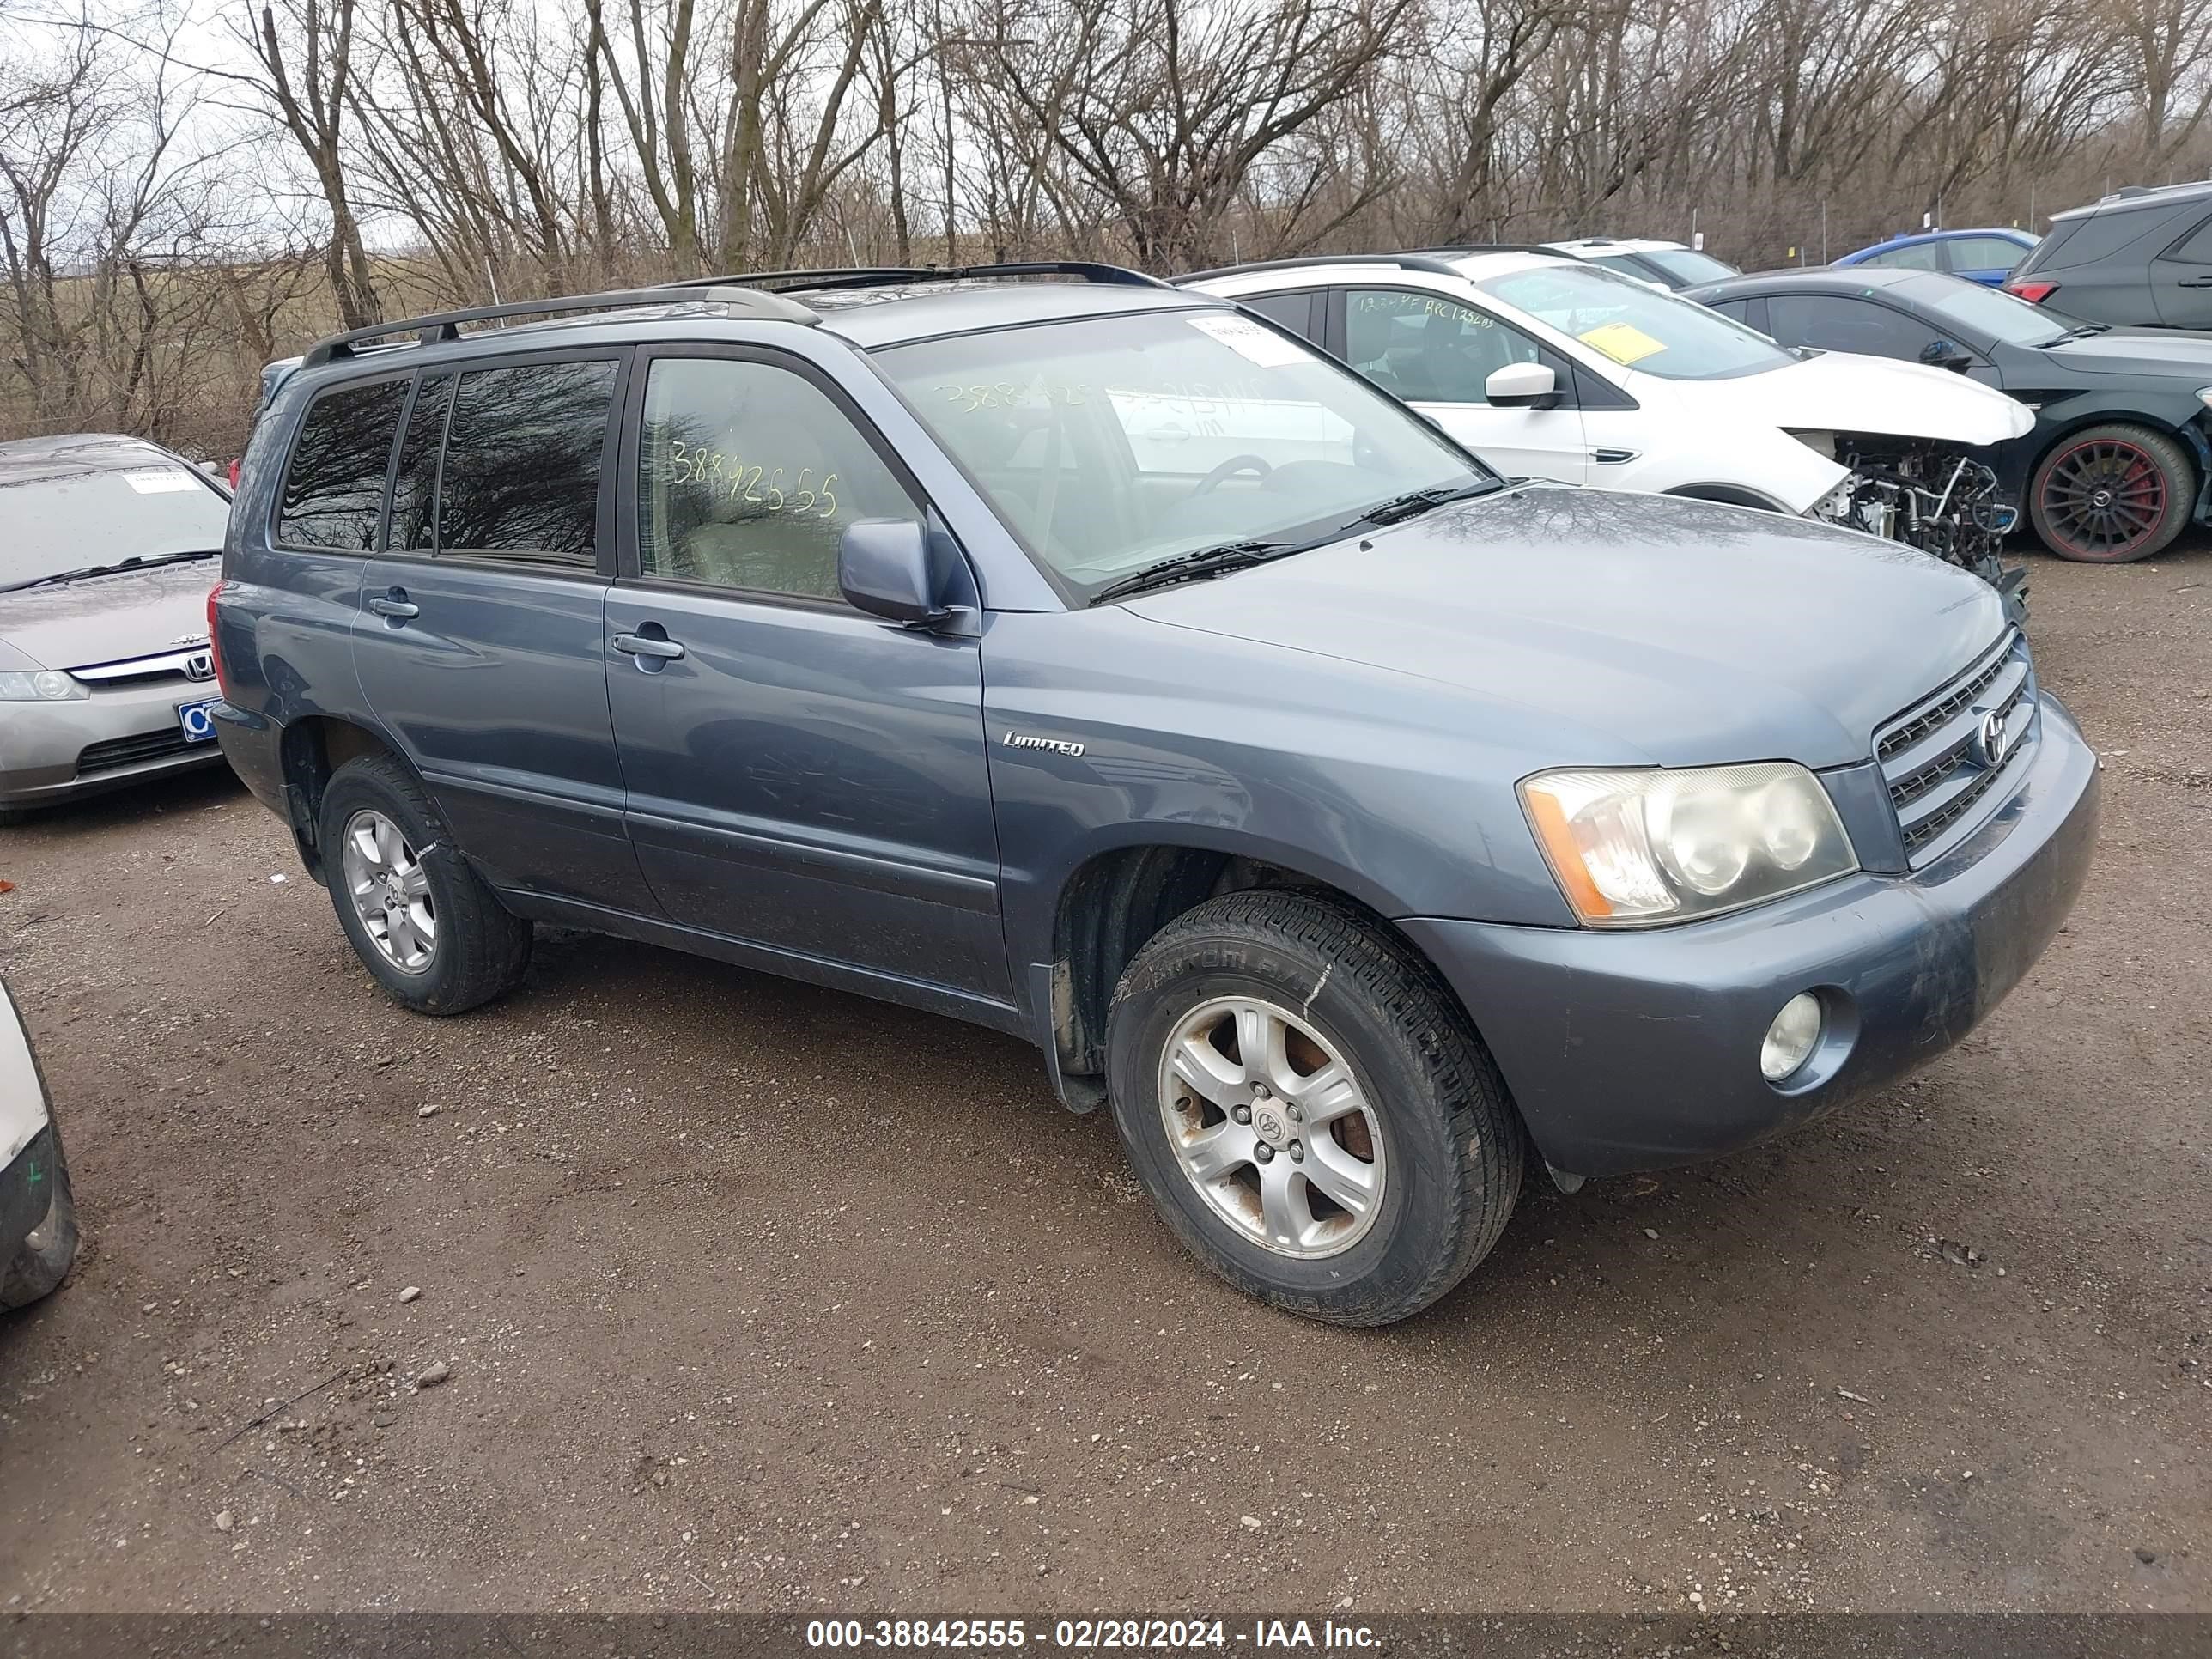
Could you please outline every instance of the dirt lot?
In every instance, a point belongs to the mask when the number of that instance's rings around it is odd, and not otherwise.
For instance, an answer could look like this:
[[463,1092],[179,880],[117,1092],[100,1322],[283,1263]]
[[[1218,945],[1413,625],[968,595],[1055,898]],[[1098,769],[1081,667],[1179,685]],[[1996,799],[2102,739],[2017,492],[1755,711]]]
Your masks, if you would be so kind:
[[2068,933],[1981,1032],[1908,1085],[1771,1150],[1684,1174],[1530,1192],[1487,1266],[1432,1313],[1382,1334],[1314,1328],[1240,1301],[1182,1257],[1126,1176],[1109,1122],[1063,1114],[1026,1048],[962,1026],[621,942],[553,936],[520,995],[450,1024],[410,1018],[374,994],[273,818],[223,778],[135,793],[0,836],[0,958],[32,1018],[60,1105],[89,1242],[72,1282],[43,1307],[0,1321],[0,1607],[83,1608],[706,1608],[890,1612],[1851,1608],[2212,1609],[2212,546],[2115,571],[2037,562],[2035,631],[2045,681],[2068,698],[2108,759],[2102,858]]

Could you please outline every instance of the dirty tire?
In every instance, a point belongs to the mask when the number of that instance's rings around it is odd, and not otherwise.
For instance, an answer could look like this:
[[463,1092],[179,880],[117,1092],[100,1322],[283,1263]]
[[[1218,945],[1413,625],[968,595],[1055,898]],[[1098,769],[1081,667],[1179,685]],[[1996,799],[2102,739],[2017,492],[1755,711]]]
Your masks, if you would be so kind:
[[[340,924],[366,969],[391,997],[415,1012],[449,1017],[471,1010],[511,990],[524,976],[532,945],[532,925],[507,910],[455,846],[422,786],[404,765],[386,755],[370,755],[349,761],[331,776],[321,804],[319,834],[325,883]],[[429,964],[422,972],[409,973],[386,959],[361,919],[345,887],[341,844],[348,821],[365,807],[390,818],[415,850],[428,883],[438,934]]]
[[[1108,1024],[1108,1079],[1114,1117],[1133,1167],[1177,1237],[1206,1267],[1249,1294],[1285,1310],[1341,1326],[1381,1326],[1415,1313],[1450,1291],[1494,1245],[1517,1202],[1525,1165],[1525,1133],[1493,1063],[1452,995],[1431,968],[1370,914],[1329,894],[1261,889],[1216,896],[1179,917],[1144,945],[1116,988]],[[1385,1162],[1382,1198],[1370,1227],[1340,1254],[1304,1258],[1279,1255],[1218,1217],[1184,1170],[1164,1120],[1159,1078],[1165,1046],[1191,1012],[1220,997],[1253,997],[1294,1010],[1346,1060],[1379,1121]]]
[[58,1127],[52,1129],[52,1194],[46,1216],[22,1243],[0,1277],[0,1309],[15,1310],[46,1297],[62,1284],[77,1253],[79,1237],[72,1192]]
[[[2112,423],[2069,433],[2035,465],[2028,491],[2033,526],[2044,544],[2060,556],[2073,562],[2114,563],[2140,561],[2164,550],[2191,524],[2197,485],[2194,467],[2182,443],[2161,431],[2127,423]],[[2129,490],[2155,493],[2156,517],[2148,526],[2133,524],[2100,526],[2083,509],[2082,489],[2115,482]]]

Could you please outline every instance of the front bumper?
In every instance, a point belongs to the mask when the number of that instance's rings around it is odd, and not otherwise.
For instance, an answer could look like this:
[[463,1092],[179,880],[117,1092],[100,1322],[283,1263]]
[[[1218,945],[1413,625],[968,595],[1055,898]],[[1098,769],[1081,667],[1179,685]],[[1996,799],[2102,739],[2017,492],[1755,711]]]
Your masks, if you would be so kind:
[[59,1156],[58,1138],[50,1120],[0,1173],[0,1273],[13,1260],[27,1237],[47,1219],[55,1194]]
[[10,702],[0,707],[0,808],[15,809],[54,804],[175,772],[221,762],[221,748],[213,739],[185,744],[176,712],[180,705],[216,695],[216,685],[174,678],[143,684],[94,689],[89,697],[67,702]]
[[[2020,787],[1970,838],[1911,877],[1858,874],[1771,904],[1704,923],[1638,933],[1529,927],[1425,919],[1400,924],[1449,979],[1484,1036],[1546,1161],[1561,1172],[1595,1176],[1665,1167],[1728,1152],[1764,1140],[1893,1081],[1954,1046],[2024,976],[2065,919],[2085,878],[2094,844],[2099,799],[2098,762],[2061,703],[2043,692],[2035,751]],[[1816,989],[1828,1009],[1826,1035],[1799,1076],[1771,1085],[1758,1069],[1760,1039],[1785,1000]]]

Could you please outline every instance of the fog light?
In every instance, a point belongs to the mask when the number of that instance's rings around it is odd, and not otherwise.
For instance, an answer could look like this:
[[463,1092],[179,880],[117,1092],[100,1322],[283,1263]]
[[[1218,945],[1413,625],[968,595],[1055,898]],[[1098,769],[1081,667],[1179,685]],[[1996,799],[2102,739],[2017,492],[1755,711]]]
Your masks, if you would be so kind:
[[1818,1043],[1823,1026],[1822,1007],[1819,998],[1810,992],[1799,994],[1790,1000],[1773,1020],[1762,1042],[1760,1065],[1763,1074],[1771,1082],[1781,1082],[1801,1068]]

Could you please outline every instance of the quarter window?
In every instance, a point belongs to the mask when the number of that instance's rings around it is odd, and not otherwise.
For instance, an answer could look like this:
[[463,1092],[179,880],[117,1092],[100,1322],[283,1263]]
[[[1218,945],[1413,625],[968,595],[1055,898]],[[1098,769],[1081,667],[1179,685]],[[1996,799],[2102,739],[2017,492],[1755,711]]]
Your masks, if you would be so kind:
[[1486,404],[1486,382],[1491,372],[1510,363],[1540,361],[1536,343],[1480,311],[1441,296],[1401,290],[1352,289],[1346,292],[1346,353],[1349,362],[1366,378],[1406,401]]
[[276,532],[281,545],[304,550],[365,553],[375,547],[389,459],[409,385],[402,379],[338,387],[319,395],[308,410],[286,473]]
[[1313,303],[1320,290],[1308,289],[1268,295],[1237,295],[1236,302],[1309,339],[1317,334],[1313,324]]
[[844,529],[855,520],[875,518],[919,520],[924,511],[848,416],[816,385],[794,371],[748,359],[671,357],[654,360],[649,372],[639,458],[640,557],[642,575],[805,599],[838,600],[838,543]]
[[446,556],[520,560],[591,567],[595,562],[596,519],[600,468],[617,365],[611,360],[521,365],[463,374],[454,392],[438,490],[436,551]]

